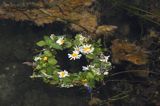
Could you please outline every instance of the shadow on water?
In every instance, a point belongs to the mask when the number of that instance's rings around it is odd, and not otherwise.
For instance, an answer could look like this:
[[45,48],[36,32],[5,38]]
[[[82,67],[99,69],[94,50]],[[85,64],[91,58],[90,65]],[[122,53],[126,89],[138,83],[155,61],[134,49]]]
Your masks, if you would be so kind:
[[40,80],[33,80],[29,78],[32,72],[32,68],[22,64],[25,61],[32,61],[32,57],[35,53],[36,55],[35,48],[36,48],[35,43],[36,42],[44,36],[42,35],[49,35],[52,33],[58,34],[62,34],[63,33],[59,32],[63,30],[58,28],[63,28],[61,24],[48,25],[46,26],[41,27],[37,27],[31,24],[24,22],[23,23],[6,20],[2,20],[1,22],[0,20],[0,106],[87,106],[87,102],[88,96],[83,90],[71,88],[72,89],[61,89],[45,84]]

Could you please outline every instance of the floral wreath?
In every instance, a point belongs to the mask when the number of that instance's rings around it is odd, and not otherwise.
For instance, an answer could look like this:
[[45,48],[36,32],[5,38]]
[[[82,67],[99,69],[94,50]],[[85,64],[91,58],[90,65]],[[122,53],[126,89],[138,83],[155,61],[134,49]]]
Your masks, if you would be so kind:
[[[73,38],[69,38],[65,36],[56,36],[52,33],[51,36],[44,36],[44,40],[37,42],[37,45],[43,48],[38,55],[37,54],[34,58],[35,67],[32,75],[31,78],[35,78],[40,77],[46,82],[60,87],[65,87],[67,88],[75,86],[83,86],[91,88],[95,88],[95,83],[98,82],[103,81],[104,77],[109,74],[109,69],[111,68],[111,64],[108,60],[109,56],[105,56],[104,53],[106,51],[103,47],[102,49],[101,40],[94,40],[90,38],[82,36],[82,34],[78,34]],[[68,55],[66,55],[70,61],[73,61],[79,59],[84,55],[89,64],[86,66],[82,66],[82,70],[77,73],[70,73],[70,72],[66,70],[62,70],[60,66],[57,63],[56,55],[58,51],[63,51],[67,49],[69,51]]]

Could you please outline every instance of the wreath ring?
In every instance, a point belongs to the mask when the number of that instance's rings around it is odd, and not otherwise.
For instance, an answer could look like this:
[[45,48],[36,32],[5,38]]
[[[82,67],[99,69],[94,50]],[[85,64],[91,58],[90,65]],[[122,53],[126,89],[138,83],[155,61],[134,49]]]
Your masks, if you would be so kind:
[[[106,51],[103,47],[102,49],[101,40],[94,40],[90,38],[86,37],[85,38],[82,34],[78,34],[73,38],[68,38],[65,36],[56,36],[52,33],[51,36],[44,36],[44,39],[38,42],[37,41],[37,45],[43,48],[38,55],[34,56],[34,60],[36,65],[34,68],[33,74],[32,74],[31,78],[35,78],[40,77],[46,82],[55,85],[59,87],[65,87],[67,88],[77,86],[83,86],[91,88],[95,88],[95,83],[103,80],[105,75],[108,75],[108,72],[111,67],[111,63],[108,60],[109,56],[105,56],[104,53]],[[82,70],[77,73],[71,73],[66,70],[61,70],[61,68],[58,64],[56,57],[58,51],[63,51],[67,49],[70,51],[67,56],[70,61],[73,61],[79,59],[83,56],[85,56],[88,62],[88,66],[82,66]]]

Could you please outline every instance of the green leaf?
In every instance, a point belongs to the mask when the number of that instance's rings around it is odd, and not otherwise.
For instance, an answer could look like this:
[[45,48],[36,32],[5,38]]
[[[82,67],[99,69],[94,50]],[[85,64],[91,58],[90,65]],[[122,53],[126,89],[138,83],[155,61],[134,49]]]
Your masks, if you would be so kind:
[[88,83],[91,88],[94,88],[95,86],[95,81],[94,80],[90,80]]
[[53,71],[53,69],[49,67],[46,69],[46,74],[51,75],[52,75]]
[[94,54],[90,54],[86,55],[87,58],[90,59],[94,59]]
[[70,48],[72,45],[72,43],[70,42],[65,42],[65,46],[66,48]]
[[63,83],[67,84],[72,82],[72,80],[70,78],[66,77],[63,79]]
[[100,45],[101,45],[101,39],[98,39],[97,43]]
[[47,41],[51,40],[48,36],[44,36],[44,39],[47,43]]
[[58,81],[52,80],[50,80],[50,84],[54,85],[58,84]]
[[95,79],[97,81],[101,81],[103,78],[102,74],[101,76],[96,76]]
[[47,51],[44,51],[44,54],[49,57],[53,56],[52,55],[52,54],[49,50],[45,50]]
[[48,65],[45,63],[44,63],[40,66],[45,67]]
[[80,34],[76,34],[75,39],[78,40],[79,40],[80,36],[83,36]]
[[90,79],[94,79],[94,75],[90,72],[88,72],[86,76],[86,78],[90,80]]
[[59,79],[59,77],[55,74],[53,74],[53,77],[55,81],[58,81]]
[[59,45],[55,43],[52,43],[50,46],[55,49],[60,50],[62,50],[62,47]]
[[37,42],[36,44],[41,47],[46,45],[45,41],[42,40],[42,41]]
[[53,58],[50,58],[48,61],[49,64],[54,65],[57,63],[57,60]]
[[48,36],[44,36],[44,39],[47,45],[49,46],[53,43],[52,38],[51,40]]
[[96,50],[97,52],[101,52],[103,50],[101,48],[97,48]]

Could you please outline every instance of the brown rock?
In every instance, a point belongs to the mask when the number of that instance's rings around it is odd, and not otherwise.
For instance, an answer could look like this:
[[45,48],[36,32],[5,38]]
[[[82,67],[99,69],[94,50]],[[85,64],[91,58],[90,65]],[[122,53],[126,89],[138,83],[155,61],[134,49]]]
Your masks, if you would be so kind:
[[112,61],[113,63],[117,63],[117,64],[123,61],[127,61],[137,65],[142,65],[147,64],[148,60],[148,56],[144,48],[140,48],[142,47],[136,45],[133,43],[129,43],[129,42],[117,39],[113,41],[112,44],[112,48],[111,46],[112,52]]
[[98,28],[96,30],[96,34],[99,35],[104,35],[112,32],[116,30],[115,29],[119,28],[117,26],[109,25],[100,25],[102,26],[98,26]]
[[[32,8],[25,6],[27,7],[20,7],[13,4],[11,6],[10,4],[3,6],[5,5],[1,5],[0,8],[0,19],[11,19],[17,21],[29,21],[33,22],[37,25],[39,26],[46,24],[52,23],[60,20],[69,24],[71,24],[71,25],[73,29],[77,30],[81,29],[83,31],[89,32],[93,32],[95,29],[97,25],[97,16],[89,12],[86,8],[88,6],[92,4],[92,0],[48,0],[47,2],[50,6],[48,9],[46,5],[46,1],[45,3],[42,2],[45,2],[42,0],[38,2],[36,2],[34,3],[32,7]],[[72,26],[73,23],[74,26]],[[41,1],[42,3],[40,3]],[[35,5],[35,9],[34,7]]]

